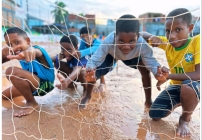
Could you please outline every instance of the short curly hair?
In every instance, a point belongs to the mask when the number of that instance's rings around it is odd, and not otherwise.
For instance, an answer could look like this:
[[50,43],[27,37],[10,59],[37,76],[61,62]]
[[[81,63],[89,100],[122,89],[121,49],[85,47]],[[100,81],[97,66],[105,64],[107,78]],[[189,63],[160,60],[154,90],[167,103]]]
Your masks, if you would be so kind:
[[[175,15],[175,18],[180,18],[189,25],[190,24],[192,23],[192,15],[188,9],[182,8],[179,8],[175,9],[168,14],[167,17],[174,17]],[[166,18],[166,20],[170,19],[171,18]]]
[[64,42],[72,44],[74,47],[75,48],[77,48],[78,44],[78,40],[77,37],[71,34],[69,35],[68,34],[64,35],[60,40],[60,43]]
[[[121,32],[127,32],[125,33],[133,32],[137,34],[139,34],[140,25],[139,20],[137,20],[135,16],[127,14],[122,16],[117,20],[116,25],[116,34],[120,33]],[[130,20],[127,20],[128,19]]]
[[80,30],[80,35],[83,34],[91,34],[92,32],[91,28],[89,27],[82,27]]
[[5,33],[4,32],[4,37],[8,34],[16,33],[21,36],[26,37],[24,38],[28,37],[26,32],[21,29],[17,27],[12,27],[8,29],[7,29]]

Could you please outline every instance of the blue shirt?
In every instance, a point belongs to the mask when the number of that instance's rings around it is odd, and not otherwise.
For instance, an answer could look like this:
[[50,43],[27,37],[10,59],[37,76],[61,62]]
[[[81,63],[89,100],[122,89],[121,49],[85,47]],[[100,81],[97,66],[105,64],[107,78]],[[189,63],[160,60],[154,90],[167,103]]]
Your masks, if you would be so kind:
[[[76,66],[80,66],[85,67],[87,63],[87,59],[84,57],[79,59],[79,60],[73,57],[71,60],[67,61],[67,65],[71,68],[74,68]],[[58,55],[56,55],[56,61],[55,62],[57,70],[59,67]]]
[[85,67],[87,62],[87,59],[84,57],[80,59],[79,60],[75,58],[73,58],[69,61],[67,61],[67,65],[72,68],[76,66],[78,66]]
[[21,64],[23,70],[26,70],[30,72],[35,74],[35,75],[41,79],[48,81],[54,82],[55,77],[54,72],[54,67],[51,59],[46,51],[42,48],[38,46],[32,46],[35,48],[39,49],[42,53],[42,54],[46,60],[48,64],[48,67],[46,67],[40,63],[37,59],[36,57],[33,61],[29,62],[24,61],[26,60],[20,60],[20,64]]
[[81,42],[79,49],[80,53],[80,56],[81,58],[87,56],[88,55],[89,56],[93,54],[94,52],[95,54],[95,52],[101,44],[101,43],[98,39],[94,39],[91,47],[87,46],[88,45],[84,42],[86,41],[82,39]]

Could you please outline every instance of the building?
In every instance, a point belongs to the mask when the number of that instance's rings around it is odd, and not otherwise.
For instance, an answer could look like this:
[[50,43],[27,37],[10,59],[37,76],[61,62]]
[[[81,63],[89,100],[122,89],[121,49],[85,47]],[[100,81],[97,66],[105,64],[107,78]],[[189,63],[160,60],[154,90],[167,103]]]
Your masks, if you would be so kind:
[[79,32],[82,27],[87,26],[91,28],[92,29],[92,33],[94,33],[96,29],[95,19],[95,15],[92,15],[88,14],[84,15],[84,17],[72,14],[68,14],[66,18],[67,18],[66,23],[67,23],[69,32],[78,36],[79,36]]
[[47,2],[44,0],[37,0],[37,3],[36,0],[23,0],[23,2],[24,2],[28,5],[26,6],[27,10],[27,24],[30,29],[32,29],[34,25],[35,26],[41,26],[46,24],[50,24],[52,21],[49,20],[53,20],[53,16],[51,15],[51,11],[53,7],[51,9],[51,4]]
[[141,17],[140,24],[140,31],[145,31],[155,35],[165,35],[165,25],[164,27],[165,19],[165,15],[161,13],[154,13],[148,12],[150,13],[146,13],[139,16],[140,19]]
[[[8,28],[9,27],[13,27],[14,25],[20,27],[20,28],[24,28],[23,24],[23,20],[26,19],[25,14],[21,6],[22,3],[18,1],[18,3],[17,3],[13,0],[3,0],[2,3],[2,24],[3,28],[4,26]],[[17,14],[21,11],[22,12],[21,14]]]
[[37,2],[37,4],[35,0],[3,0],[2,3],[2,17],[7,20],[2,20],[2,26],[4,25],[7,27],[11,27],[16,26],[26,30],[32,30],[32,27],[35,26],[41,26],[50,19],[51,13],[50,8],[50,4],[46,2],[43,0],[38,0]]
[[42,34],[53,34],[51,33],[56,34],[63,34],[60,32],[64,32],[62,33],[67,34],[68,33],[67,30],[66,26],[61,24],[54,23],[54,24],[45,25],[41,25],[33,26],[32,28],[33,30]]
[[190,35],[193,36],[200,34],[200,17],[197,17],[193,16],[192,18],[192,22],[194,25],[193,32],[191,33],[194,33]]
[[108,19],[107,22],[106,26],[105,24],[97,24],[96,27],[96,34],[99,35],[103,36],[107,36],[110,32],[115,31],[116,23],[116,21],[111,19]]

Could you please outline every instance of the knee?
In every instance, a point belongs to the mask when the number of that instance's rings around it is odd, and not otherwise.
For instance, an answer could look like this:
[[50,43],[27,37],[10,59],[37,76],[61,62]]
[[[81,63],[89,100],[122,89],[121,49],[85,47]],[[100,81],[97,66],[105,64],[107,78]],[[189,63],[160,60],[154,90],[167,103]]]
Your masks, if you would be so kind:
[[161,118],[152,118],[152,120],[157,121],[161,120]]
[[5,72],[7,78],[9,77],[7,76],[16,75],[14,76],[18,75],[18,72],[16,67],[8,67]]
[[193,95],[194,95],[196,94],[192,94],[194,93],[190,91],[194,91],[190,86],[186,84],[182,84],[181,87],[180,91],[181,91],[180,93],[180,97],[183,98],[188,98]]
[[158,110],[151,110],[151,108],[149,112],[149,116],[152,120],[156,121],[160,120],[162,117],[160,115]]
[[2,93],[2,100],[6,100],[7,99],[5,95]]
[[7,80],[8,79],[9,80],[13,80],[17,78],[18,77],[22,77],[22,72],[20,72],[20,68],[16,67],[8,67],[5,72]]

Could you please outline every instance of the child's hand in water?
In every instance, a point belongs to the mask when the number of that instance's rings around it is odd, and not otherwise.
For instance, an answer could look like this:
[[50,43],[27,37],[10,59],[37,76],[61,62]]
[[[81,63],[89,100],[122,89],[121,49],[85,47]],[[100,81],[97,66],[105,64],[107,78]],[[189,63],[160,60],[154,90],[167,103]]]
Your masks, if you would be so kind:
[[155,77],[158,81],[156,85],[157,89],[160,91],[161,90],[160,86],[167,81],[167,76],[168,78],[169,72],[170,70],[164,66],[161,68],[162,67],[158,67],[157,74],[156,73]]
[[86,68],[85,78],[87,82],[95,82],[96,80],[95,73],[95,69],[88,68],[87,70]]
[[10,59],[16,59],[20,60],[24,59],[25,61],[29,62],[35,59],[36,57],[36,52],[34,48],[30,47],[28,49],[22,52],[18,53],[15,55],[8,55],[7,58]]
[[148,42],[151,46],[156,47],[157,47],[161,44],[163,43],[161,39],[159,37],[155,36],[151,36],[148,40],[150,42]]

